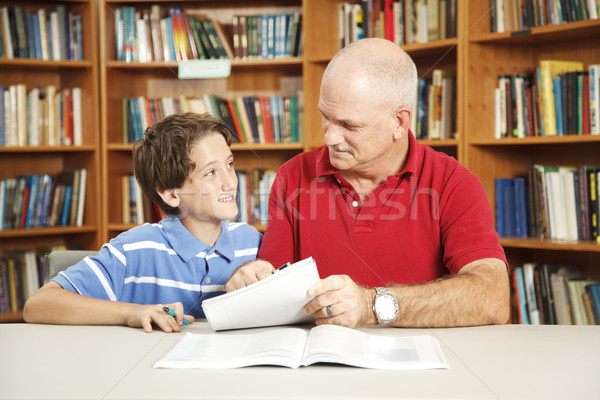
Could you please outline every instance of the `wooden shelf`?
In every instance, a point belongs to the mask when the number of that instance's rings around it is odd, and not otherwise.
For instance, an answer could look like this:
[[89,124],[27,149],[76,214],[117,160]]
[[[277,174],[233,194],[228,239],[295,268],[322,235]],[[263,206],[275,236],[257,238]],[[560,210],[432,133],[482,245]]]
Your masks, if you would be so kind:
[[587,252],[600,253],[600,244],[594,241],[577,242],[530,238],[501,238],[500,241],[501,245],[506,248],[524,248],[542,250],[572,251],[577,252]]
[[19,238],[26,237],[49,236],[71,234],[94,233],[98,230],[98,227],[93,225],[80,226],[82,227],[75,226],[53,227],[32,228],[26,229],[16,229],[0,230],[0,238]]
[[0,311],[0,323],[12,323],[23,322],[23,313],[22,311],[18,311],[16,312],[7,312],[1,313]]
[[58,153],[83,152],[94,152],[98,149],[90,145],[83,145],[81,146],[37,146],[15,147],[0,147],[0,153]]
[[[59,3],[66,5],[66,9],[82,15],[83,61],[64,61],[0,58],[0,85],[7,87],[16,84],[25,84],[27,92],[34,88],[41,88],[52,85],[58,90],[81,87],[83,113],[82,114],[82,146],[52,146],[0,147],[0,179],[13,178],[26,175],[43,174],[56,175],[65,170],[85,168],[87,172],[85,203],[83,226],[48,227],[25,229],[0,230],[0,256],[4,251],[19,250],[34,250],[56,245],[94,249],[101,247],[100,166],[100,94],[99,87],[98,34],[96,12],[96,0],[73,0],[53,2],[45,2],[37,0],[23,0],[19,1],[3,1],[4,6],[19,5],[25,12],[32,12],[42,7],[48,9]],[[22,312],[12,313],[0,313],[0,322],[13,322],[22,321]]]
[[526,30],[497,33],[485,33],[471,36],[469,40],[473,43],[488,44],[536,44],[568,41],[588,37],[600,37],[600,19],[593,20],[579,21],[560,24],[535,27]]
[[568,135],[566,136],[531,137],[519,138],[485,139],[474,139],[469,141],[469,144],[480,146],[509,146],[532,145],[572,144],[600,143],[600,135]]

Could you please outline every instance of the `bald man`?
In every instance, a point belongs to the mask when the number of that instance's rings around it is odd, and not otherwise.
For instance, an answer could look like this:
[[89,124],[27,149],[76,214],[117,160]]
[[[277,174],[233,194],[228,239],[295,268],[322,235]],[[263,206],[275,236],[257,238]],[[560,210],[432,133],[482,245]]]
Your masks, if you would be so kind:
[[409,128],[414,107],[417,78],[416,68],[410,56],[391,42],[381,39],[363,39],[343,48],[331,61],[323,75],[318,106],[322,116],[324,146],[296,156],[279,168],[269,199],[269,222],[259,253],[264,262],[238,268],[226,285],[229,292],[271,275],[273,267],[312,256],[316,261],[322,280],[308,291],[314,299],[305,306],[304,312],[315,316],[317,324],[335,324],[352,327],[374,324],[399,327],[451,327],[506,323],[509,313],[509,290],[506,258],[493,226],[492,213],[482,186],[477,177],[454,159],[417,142]]

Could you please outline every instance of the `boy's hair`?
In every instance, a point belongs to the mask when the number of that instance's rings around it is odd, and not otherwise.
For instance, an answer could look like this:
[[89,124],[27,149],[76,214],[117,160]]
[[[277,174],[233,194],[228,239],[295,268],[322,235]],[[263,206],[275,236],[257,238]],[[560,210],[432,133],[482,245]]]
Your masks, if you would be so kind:
[[177,215],[179,208],[172,207],[165,203],[157,192],[169,189],[177,189],[182,187],[195,165],[190,158],[191,146],[195,144],[208,135],[219,134],[223,136],[229,147],[232,141],[232,136],[226,125],[208,113],[201,114],[188,112],[169,116],[152,126],[147,128],[142,139],[138,139],[133,145],[133,159],[135,176],[145,195],[151,200],[157,203],[162,210],[168,215]]

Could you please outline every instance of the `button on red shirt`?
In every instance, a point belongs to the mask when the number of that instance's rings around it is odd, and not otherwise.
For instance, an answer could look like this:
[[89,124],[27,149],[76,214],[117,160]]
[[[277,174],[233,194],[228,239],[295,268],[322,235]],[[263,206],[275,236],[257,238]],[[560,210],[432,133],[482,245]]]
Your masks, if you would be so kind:
[[477,177],[453,158],[420,144],[409,134],[409,156],[405,168],[396,175],[391,176],[362,202],[360,196],[330,163],[327,148],[323,146],[313,151],[300,154],[281,166],[272,188],[269,203],[269,222],[258,256],[277,266],[289,261],[298,261],[310,256],[315,259],[322,278],[335,274],[347,274],[358,283],[369,286],[384,286],[394,283],[410,283],[430,281],[451,273],[457,273],[463,265],[482,258],[497,258],[507,262],[493,225],[492,212],[481,184]]

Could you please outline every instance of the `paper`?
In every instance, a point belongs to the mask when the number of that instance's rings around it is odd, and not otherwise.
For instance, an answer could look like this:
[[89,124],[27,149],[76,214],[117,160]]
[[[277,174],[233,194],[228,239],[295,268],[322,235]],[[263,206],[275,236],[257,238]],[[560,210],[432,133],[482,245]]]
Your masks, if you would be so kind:
[[324,362],[376,369],[400,370],[447,369],[448,365],[437,340],[428,335],[403,337],[377,335],[335,325],[323,325],[308,330],[297,328],[280,328],[258,333],[244,334],[217,333],[213,334],[198,334],[188,333],[162,358],[153,366],[157,368],[177,368],[181,369],[200,368],[209,368],[213,369],[234,368],[256,365],[274,365],[293,368]]
[[247,287],[206,300],[201,304],[212,330],[223,330],[303,323],[315,321],[313,316],[303,314],[302,308],[312,299],[306,291],[320,280],[316,264],[312,256],[281,270],[278,270],[272,275]]

